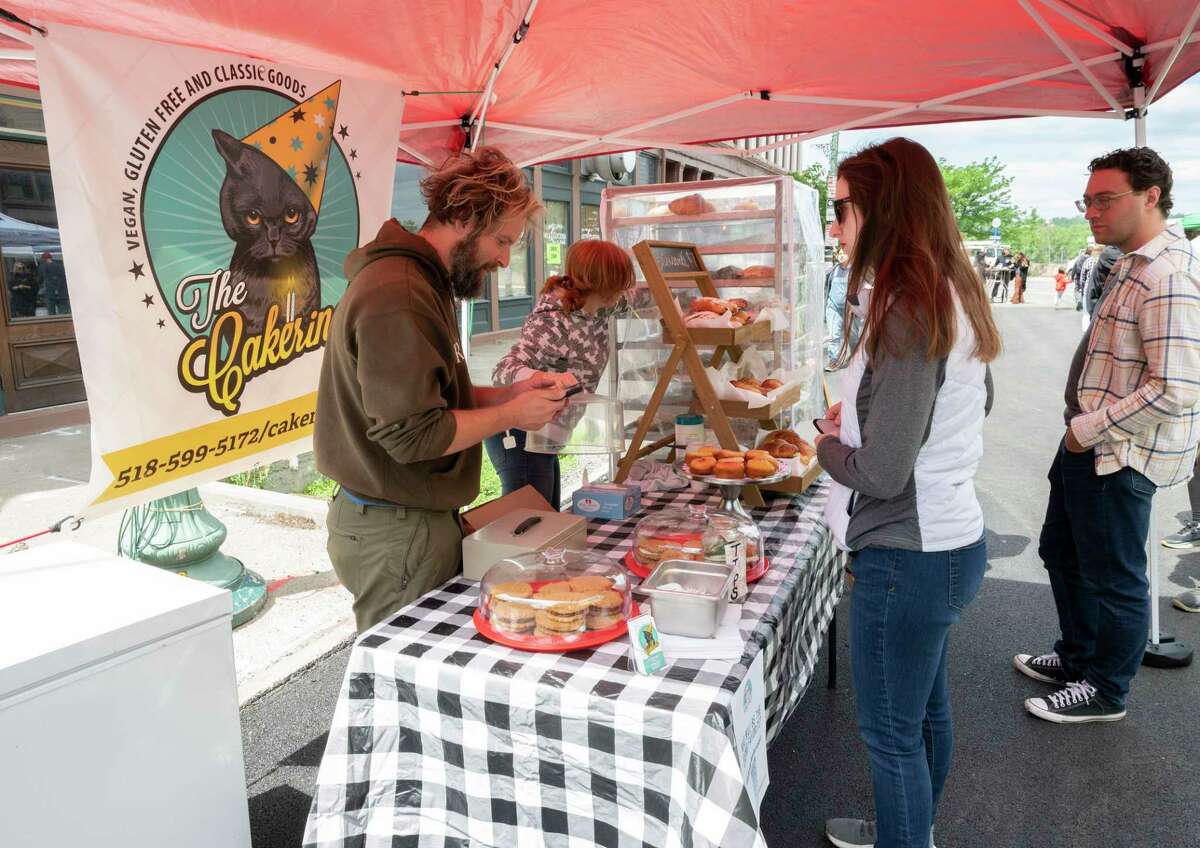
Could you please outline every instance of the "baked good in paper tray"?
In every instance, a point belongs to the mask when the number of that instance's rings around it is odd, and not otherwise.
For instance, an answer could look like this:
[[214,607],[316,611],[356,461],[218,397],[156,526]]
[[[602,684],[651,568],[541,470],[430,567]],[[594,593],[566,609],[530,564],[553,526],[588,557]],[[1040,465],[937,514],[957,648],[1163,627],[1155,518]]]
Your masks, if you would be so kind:
[[724,299],[712,297],[696,297],[689,305],[684,315],[685,325],[691,327],[718,328],[736,328],[753,322],[757,316],[757,312],[745,298]]
[[815,460],[815,449],[812,444],[800,437],[792,430],[782,429],[770,432],[760,441],[759,450],[765,450],[776,460],[787,464],[794,476],[802,476]]

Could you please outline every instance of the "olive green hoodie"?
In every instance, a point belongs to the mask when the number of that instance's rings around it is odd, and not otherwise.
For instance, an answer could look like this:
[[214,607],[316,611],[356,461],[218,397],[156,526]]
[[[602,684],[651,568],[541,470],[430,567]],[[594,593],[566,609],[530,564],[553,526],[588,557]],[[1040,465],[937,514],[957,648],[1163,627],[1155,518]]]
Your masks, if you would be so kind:
[[324,357],[318,392],[314,441],[317,469],[357,495],[417,507],[449,511],[469,504],[479,492],[482,449],[478,445],[448,456],[442,456],[455,437],[456,422],[451,410],[474,407],[472,385],[462,347],[448,272],[432,245],[391,219],[384,224],[374,241],[350,253],[344,265],[350,284],[336,308]]

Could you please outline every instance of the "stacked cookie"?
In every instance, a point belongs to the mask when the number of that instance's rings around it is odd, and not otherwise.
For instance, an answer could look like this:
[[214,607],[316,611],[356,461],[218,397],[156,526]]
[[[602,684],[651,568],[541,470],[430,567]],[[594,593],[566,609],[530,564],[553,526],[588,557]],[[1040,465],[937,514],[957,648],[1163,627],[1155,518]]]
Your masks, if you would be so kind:
[[624,621],[624,598],[614,587],[613,580],[597,575],[586,575],[568,580],[546,583],[535,590],[530,582],[514,581],[499,583],[492,587],[490,602],[490,621],[497,630],[506,634],[558,638],[574,635],[585,630],[604,630]]

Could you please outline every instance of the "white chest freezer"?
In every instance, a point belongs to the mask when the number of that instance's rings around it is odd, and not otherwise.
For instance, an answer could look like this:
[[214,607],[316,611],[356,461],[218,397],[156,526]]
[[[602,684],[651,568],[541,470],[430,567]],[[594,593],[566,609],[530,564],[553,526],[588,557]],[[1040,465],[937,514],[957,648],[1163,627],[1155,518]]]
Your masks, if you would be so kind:
[[228,592],[83,545],[67,541],[0,557],[0,846],[7,848],[54,848],[84,845],[94,848],[250,846],[245,780],[231,634],[231,597]]

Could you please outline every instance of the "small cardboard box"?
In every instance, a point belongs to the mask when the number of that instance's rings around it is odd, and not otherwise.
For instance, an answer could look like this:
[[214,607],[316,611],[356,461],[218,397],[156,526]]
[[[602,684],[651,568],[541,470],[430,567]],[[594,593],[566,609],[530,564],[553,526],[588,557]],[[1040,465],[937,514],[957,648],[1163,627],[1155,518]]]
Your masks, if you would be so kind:
[[636,513],[640,508],[640,487],[634,484],[625,485],[615,484],[597,484],[582,487],[575,491],[572,498],[572,512],[588,519],[623,520]]

